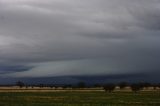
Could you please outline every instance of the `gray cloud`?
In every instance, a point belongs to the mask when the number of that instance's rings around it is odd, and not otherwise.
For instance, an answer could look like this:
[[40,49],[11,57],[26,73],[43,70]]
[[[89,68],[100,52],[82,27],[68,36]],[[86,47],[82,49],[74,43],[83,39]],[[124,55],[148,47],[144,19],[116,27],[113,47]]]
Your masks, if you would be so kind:
[[[160,61],[159,57],[160,55],[160,50],[159,45],[160,35],[160,4],[159,0],[111,0],[87,0],[83,1],[79,0],[47,0],[43,1],[35,0],[0,0],[0,66],[1,76],[20,77],[34,77],[66,75],[78,75],[110,74],[133,73],[141,72],[143,73],[153,71],[159,73],[160,66],[158,64]],[[24,68],[17,68],[16,72],[16,66],[22,67]],[[11,65],[14,67],[12,71]]]

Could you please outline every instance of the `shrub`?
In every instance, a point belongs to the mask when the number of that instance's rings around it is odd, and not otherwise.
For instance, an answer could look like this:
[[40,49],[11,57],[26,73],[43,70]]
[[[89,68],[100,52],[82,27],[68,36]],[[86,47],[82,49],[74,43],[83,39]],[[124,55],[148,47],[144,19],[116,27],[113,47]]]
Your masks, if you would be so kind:
[[128,86],[128,83],[126,82],[122,82],[117,85],[121,88],[119,89],[123,89]]
[[111,92],[115,89],[115,85],[111,83],[107,84],[105,84],[104,87],[103,87],[106,92]]
[[141,90],[143,88],[141,84],[139,83],[133,83],[135,84],[131,84],[131,87],[132,91],[137,92]]
[[15,84],[21,88],[26,85],[21,81],[17,81],[19,82],[15,82],[17,83]]
[[85,82],[79,82],[77,85],[78,88],[85,88],[86,86]]

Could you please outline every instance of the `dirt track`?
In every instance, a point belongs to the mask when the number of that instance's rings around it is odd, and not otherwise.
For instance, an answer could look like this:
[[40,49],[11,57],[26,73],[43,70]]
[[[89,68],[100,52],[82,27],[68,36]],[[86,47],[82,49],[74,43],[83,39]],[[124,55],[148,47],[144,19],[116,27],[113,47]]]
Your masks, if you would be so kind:
[[[46,87],[41,88],[39,87],[32,87],[34,88],[30,87],[27,88],[25,87],[22,88],[15,86],[11,87],[0,87],[0,92],[102,92],[106,91],[102,89],[104,88],[61,88],[63,87],[56,88],[52,87],[54,88]],[[123,92],[131,92],[131,90],[132,89],[128,88],[123,90],[117,89],[113,90],[116,92],[122,91]],[[160,88],[159,88],[155,90],[153,89],[145,89],[141,91],[160,91]]]
[[87,88],[79,89],[65,88],[65,89],[58,87],[60,88],[52,88],[46,87],[42,88],[38,87],[30,88],[32,87],[24,88],[26,87],[21,88],[14,86],[16,87],[0,87],[0,92],[74,92],[72,91],[79,92],[92,92],[90,91],[97,92],[104,92],[103,88]]

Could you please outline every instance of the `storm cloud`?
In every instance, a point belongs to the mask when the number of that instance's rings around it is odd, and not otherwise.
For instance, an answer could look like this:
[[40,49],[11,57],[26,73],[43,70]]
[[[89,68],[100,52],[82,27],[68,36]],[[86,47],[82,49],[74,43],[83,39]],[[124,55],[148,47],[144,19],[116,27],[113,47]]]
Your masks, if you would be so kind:
[[153,72],[154,73],[160,74],[160,46],[160,1],[158,0],[40,0],[0,0],[0,77],[46,77],[68,75],[99,75],[103,74],[110,75],[118,74],[147,73]]

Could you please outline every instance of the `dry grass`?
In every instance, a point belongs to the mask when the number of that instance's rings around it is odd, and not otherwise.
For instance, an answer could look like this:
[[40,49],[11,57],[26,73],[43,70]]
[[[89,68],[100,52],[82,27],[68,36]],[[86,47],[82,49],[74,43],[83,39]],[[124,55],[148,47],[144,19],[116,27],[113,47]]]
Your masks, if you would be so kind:
[[82,91],[78,92],[79,91],[73,92],[67,92],[69,91],[63,92],[44,92],[44,90],[41,92],[0,92],[0,106],[160,106],[160,92],[156,91],[152,92],[141,92],[137,93],[127,92],[116,92],[112,93],[98,92],[91,92],[93,91],[87,92]]

